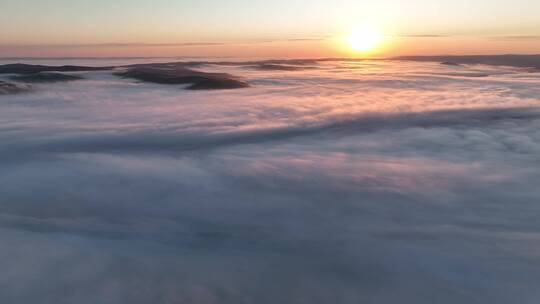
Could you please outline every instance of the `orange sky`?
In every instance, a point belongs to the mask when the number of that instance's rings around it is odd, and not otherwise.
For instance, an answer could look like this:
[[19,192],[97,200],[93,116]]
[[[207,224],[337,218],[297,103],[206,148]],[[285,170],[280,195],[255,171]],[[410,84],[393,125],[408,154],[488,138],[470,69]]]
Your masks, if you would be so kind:
[[78,56],[90,57],[113,56],[161,57],[188,56],[253,57],[321,57],[364,56],[368,54],[354,52],[343,43],[351,29],[358,24],[369,23],[378,29],[385,37],[383,44],[368,55],[385,57],[403,55],[462,54],[540,53],[540,0],[493,1],[489,0],[407,0],[381,0],[376,2],[363,0],[290,0],[285,3],[259,0],[199,1],[142,0],[90,1],[68,0],[20,0],[0,2],[0,57],[55,57]]
[[174,57],[178,56],[195,57],[249,57],[258,58],[283,57],[287,58],[310,57],[350,57],[361,56],[387,57],[403,55],[454,54],[489,54],[520,53],[527,54],[540,53],[540,39],[527,38],[513,39],[462,37],[424,37],[420,38],[386,37],[383,43],[374,50],[368,54],[352,50],[340,36],[331,39],[312,41],[239,42],[233,42],[220,44],[198,45],[187,46],[183,45],[147,45],[139,44],[117,45],[79,45],[73,46],[67,45],[49,46],[45,45],[23,46],[0,46],[0,55],[7,57],[13,56],[34,57],[48,56],[53,57],[113,57],[117,56],[136,57]]

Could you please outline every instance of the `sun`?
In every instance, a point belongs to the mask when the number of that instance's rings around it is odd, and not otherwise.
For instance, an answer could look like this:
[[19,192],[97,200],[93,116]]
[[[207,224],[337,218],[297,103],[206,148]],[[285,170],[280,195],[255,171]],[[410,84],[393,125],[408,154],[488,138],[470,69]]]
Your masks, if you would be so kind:
[[369,26],[361,26],[356,28],[355,28],[347,38],[347,42],[351,48],[355,51],[362,52],[367,52],[375,50],[383,41],[383,36],[376,28]]

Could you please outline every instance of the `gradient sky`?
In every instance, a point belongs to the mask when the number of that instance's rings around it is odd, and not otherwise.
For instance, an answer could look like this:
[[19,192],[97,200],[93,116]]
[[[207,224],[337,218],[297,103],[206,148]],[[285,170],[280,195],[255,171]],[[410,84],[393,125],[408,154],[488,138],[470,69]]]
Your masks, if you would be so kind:
[[540,0],[499,1],[495,0],[399,0],[364,1],[360,0],[290,0],[286,1],[244,0],[215,1],[205,0],[97,0],[89,1],[67,0],[20,0],[0,2],[0,56],[222,56],[281,57],[354,55],[341,45],[341,40],[356,24],[367,23],[374,25],[388,37],[377,55],[437,54],[540,53]]

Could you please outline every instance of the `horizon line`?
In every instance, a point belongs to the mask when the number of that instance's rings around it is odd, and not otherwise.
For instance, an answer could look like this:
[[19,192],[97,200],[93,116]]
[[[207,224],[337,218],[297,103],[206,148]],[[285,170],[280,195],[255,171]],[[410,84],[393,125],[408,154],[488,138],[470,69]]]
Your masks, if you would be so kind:
[[[322,61],[327,60],[342,60],[357,59],[376,60],[395,59],[409,57],[463,57],[476,56],[480,57],[493,56],[540,56],[540,53],[511,53],[489,54],[482,53],[460,54],[454,54],[442,53],[440,54],[426,54],[418,55],[414,54],[394,56],[384,57],[355,56],[343,57],[289,57],[285,58],[281,57],[263,57],[272,60],[281,60],[285,59],[296,60],[318,60]],[[192,56],[180,55],[178,56],[44,56],[40,57],[30,56],[14,56],[0,57],[0,60],[8,60],[17,59],[36,60],[51,59],[60,60],[83,59],[90,59],[88,60],[99,59],[101,60],[106,59],[170,59],[209,58],[224,59],[228,58],[232,59],[255,58],[264,58],[262,57],[253,57],[245,56],[241,57],[229,56]]]

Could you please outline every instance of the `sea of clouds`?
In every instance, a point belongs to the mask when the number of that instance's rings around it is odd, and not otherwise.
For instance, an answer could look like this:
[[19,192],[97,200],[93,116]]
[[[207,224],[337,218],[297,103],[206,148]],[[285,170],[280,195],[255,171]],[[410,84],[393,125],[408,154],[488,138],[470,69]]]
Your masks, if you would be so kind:
[[282,303],[539,303],[540,291],[540,73],[508,67],[472,66],[448,66],[427,62],[391,61],[326,61],[295,71],[262,71],[243,66],[204,65],[203,71],[224,71],[243,77],[252,87],[238,90],[188,91],[181,87],[142,83],[116,77],[109,71],[77,73],[87,79],[68,83],[34,85],[31,93],[0,96],[0,303],[92,304],[143,303],[265,304]]

